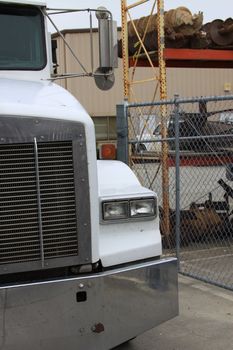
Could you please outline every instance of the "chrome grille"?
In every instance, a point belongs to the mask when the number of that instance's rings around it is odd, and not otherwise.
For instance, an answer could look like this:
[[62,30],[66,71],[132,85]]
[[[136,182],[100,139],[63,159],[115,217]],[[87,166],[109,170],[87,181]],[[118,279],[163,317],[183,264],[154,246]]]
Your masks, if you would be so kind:
[[41,201],[42,223],[44,250],[45,258],[51,258],[72,255],[77,255],[77,230],[76,213],[75,200],[74,177],[73,165],[72,142],[64,142],[59,144],[59,148],[57,143],[44,143],[38,144],[38,153]]
[[[41,248],[43,252],[44,259],[57,258],[78,255],[77,227],[73,161],[72,141],[62,141],[60,142],[42,142],[37,144],[38,150],[38,178],[37,179],[35,160],[35,151],[33,143],[0,145],[0,264],[7,264],[19,262],[37,261],[41,259]],[[39,225],[41,219],[43,243],[41,246]],[[38,208],[38,195],[40,198],[41,209]],[[38,179],[39,177],[39,194],[38,191]]]

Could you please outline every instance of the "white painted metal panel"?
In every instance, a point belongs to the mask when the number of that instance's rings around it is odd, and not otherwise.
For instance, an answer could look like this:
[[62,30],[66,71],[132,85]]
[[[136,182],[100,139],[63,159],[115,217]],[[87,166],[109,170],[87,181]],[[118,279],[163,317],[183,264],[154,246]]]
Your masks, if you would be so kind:
[[[100,255],[103,266],[111,266],[152,257],[159,256],[162,254],[161,247],[161,236],[159,226],[159,218],[157,214],[157,217],[150,220],[141,219],[136,221],[129,221],[116,223],[100,224]],[[125,164],[118,161],[97,161],[99,192],[100,200],[119,200],[123,198],[139,198],[155,196],[155,193],[150,190],[143,187],[138,180],[130,168]]]
[[42,6],[46,6],[46,1],[40,0],[20,0],[22,1],[18,0],[0,0],[0,3],[15,3],[20,4],[33,5]]

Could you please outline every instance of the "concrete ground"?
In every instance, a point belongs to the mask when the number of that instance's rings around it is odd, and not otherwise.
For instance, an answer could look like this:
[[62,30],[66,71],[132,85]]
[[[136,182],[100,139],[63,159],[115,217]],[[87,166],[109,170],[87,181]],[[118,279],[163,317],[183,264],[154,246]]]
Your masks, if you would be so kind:
[[229,350],[233,349],[233,292],[207,284],[198,281],[184,276],[179,276],[179,291],[180,313],[178,317],[163,324],[147,332],[128,343],[115,348],[115,350]]

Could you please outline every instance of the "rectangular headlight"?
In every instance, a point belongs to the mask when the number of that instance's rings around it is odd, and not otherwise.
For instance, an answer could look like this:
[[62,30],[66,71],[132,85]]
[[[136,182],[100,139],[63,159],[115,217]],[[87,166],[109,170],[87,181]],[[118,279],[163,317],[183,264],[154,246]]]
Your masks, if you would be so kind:
[[148,217],[152,216],[151,217],[156,215],[156,206],[155,199],[153,198],[150,198],[146,199],[130,200],[130,217],[133,218]]
[[107,202],[103,203],[103,220],[110,220],[127,219],[129,214],[128,213],[128,201],[117,201],[115,202]]
[[114,201],[108,201],[102,203],[102,217],[103,221],[131,220],[136,219],[151,218],[151,219],[157,215],[157,205],[156,198],[143,198],[139,199],[133,199]]

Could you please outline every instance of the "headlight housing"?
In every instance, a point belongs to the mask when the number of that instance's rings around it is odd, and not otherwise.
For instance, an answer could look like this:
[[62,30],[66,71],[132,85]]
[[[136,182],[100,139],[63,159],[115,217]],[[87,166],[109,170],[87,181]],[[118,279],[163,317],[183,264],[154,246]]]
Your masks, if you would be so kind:
[[127,220],[128,221],[133,220],[148,219],[152,219],[156,217],[157,213],[157,202],[155,197],[151,197],[147,198],[136,198],[124,200],[108,201],[102,201],[102,222],[114,221],[118,222]]
[[114,202],[104,202],[102,207],[103,209],[103,220],[108,221],[108,220],[112,220],[127,219],[128,217],[128,202],[126,201],[118,201]]
[[131,218],[148,217],[154,217],[156,213],[155,201],[154,197],[153,199],[151,198],[152,199],[147,199],[131,200],[130,203],[130,216]]

